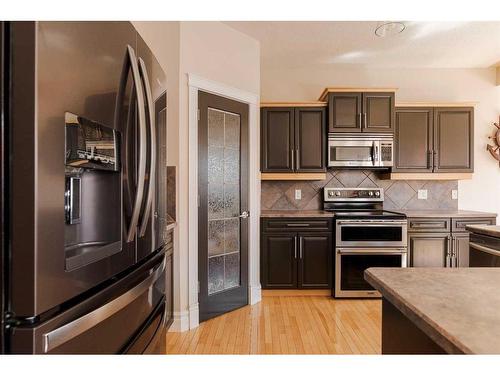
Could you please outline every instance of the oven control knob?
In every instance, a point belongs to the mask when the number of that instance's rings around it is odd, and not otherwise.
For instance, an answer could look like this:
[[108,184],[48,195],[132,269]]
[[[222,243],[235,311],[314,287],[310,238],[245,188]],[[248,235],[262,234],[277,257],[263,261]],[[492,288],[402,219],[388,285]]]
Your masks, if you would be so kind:
[[368,194],[370,197],[373,196],[373,192],[371,191],[369,191]]
[[378,191],[376,191],[375,194],[375,196],[379,197],[380,196],[380,192]]
[[335,197],[336,195],[337,197],[341,195],[340,191],[336,191],[335,193]]
[[328,192],[328,196],[331,197],[335,196],[334,195],[334,193],[335,192],[332,191]]

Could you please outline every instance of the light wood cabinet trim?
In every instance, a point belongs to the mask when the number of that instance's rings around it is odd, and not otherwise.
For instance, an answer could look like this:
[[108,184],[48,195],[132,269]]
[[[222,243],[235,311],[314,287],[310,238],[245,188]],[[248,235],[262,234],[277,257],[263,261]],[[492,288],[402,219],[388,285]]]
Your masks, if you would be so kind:
[[380,177],[381,179],[390,180],[465,180],[472,179],[473,173],[434,173],[429,172],[425,173],[389,173],[381,174]]
[[457,107],[474,107],[479,102],[396,102],[395,106],[397,107],[395,108],[402,107]]
[[261,108],[270,107],[325,107],[327,106],[327,102],[323,101],[306,101],[304,102],[261,102],[260,105]]
[[391,88],[369,87],[328,87],[326,88],[325,88],[318,100],[321,101],[325,101],[328,95],[328,93],[333,92],[394,92],[398,90],[398,88]]
[[307,180],[322,180],[326,179],[326,173],[260,173],[260,180],[287,180],[291,181],[300,180],[300,181]]

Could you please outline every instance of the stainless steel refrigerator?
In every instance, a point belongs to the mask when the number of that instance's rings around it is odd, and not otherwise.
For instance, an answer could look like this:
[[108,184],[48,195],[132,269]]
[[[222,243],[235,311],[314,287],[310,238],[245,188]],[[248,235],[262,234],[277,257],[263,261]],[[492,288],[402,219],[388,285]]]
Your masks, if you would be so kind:
[[165,350],[165,302],[166,178],[161,168],[166,168],[165,74],[149,48],[129,22],[1,22],[1,30],[2,180],[2,265],[2,352],[7,353],[151,353]]

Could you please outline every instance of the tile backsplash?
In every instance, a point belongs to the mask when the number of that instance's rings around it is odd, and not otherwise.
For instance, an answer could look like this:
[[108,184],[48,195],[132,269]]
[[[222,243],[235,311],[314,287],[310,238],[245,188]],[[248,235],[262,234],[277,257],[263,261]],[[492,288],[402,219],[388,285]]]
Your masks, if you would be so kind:
[[[380,187],[384,189],[385,198],[384,209],[412,209],[416,210],[435,209],[447,209],[454,210],[458,209],[458,200],[453,200],[451,191],[458,188],[458,181],[429,181],[421,180],[395,181],[379,179],[377,172],[366,170],[328,170],[326,179],[321,181],[262,181],[261,204],[262,210],[314,210],[322,208],[322,187]],[[420,200],[416,197],[419,189],[427,189],[427,200]],[[302,196],[300,200],[295,199],[295,189],[300,189]]]

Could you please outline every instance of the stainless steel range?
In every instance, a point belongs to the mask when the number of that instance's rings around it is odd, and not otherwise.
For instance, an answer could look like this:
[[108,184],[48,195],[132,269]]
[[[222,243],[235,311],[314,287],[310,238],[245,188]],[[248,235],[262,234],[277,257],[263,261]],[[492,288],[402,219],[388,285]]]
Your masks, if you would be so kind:
[[364,279],[364,271],[370,267],[407,267],[407,220],[405,214],[383,210],[384,193],[382,188],[324,188],[323,206],[324,210],[333,211],[335,215],[334,235],[335,239],[335,284],[333,293],[334,297],[380,297],[379,293],[372,288]]

